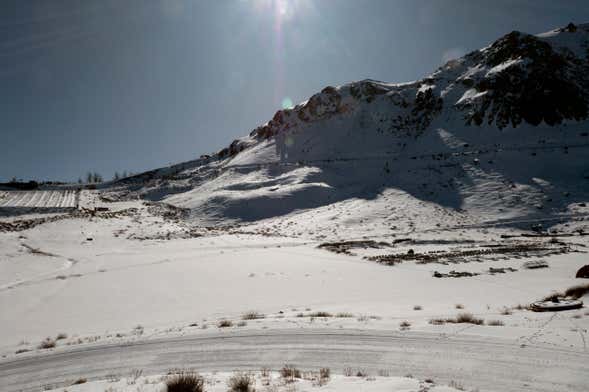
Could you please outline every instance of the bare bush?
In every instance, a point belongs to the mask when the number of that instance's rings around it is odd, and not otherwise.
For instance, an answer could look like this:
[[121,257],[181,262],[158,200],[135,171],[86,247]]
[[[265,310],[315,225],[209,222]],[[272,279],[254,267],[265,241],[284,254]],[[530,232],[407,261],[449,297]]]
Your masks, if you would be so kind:
[[181,371],[181,372],[172,376],[167,379],[166,384],[167,388],[167,392],[204,392],[204,378],[196,373],[192,372],[185,372]]
[[42,341],[38,346],[39,349],[48,349],[56,347],[56,342],[52,338],[48,337]]
[[292,365],[286,365],[280,370],[280,374],[283,379],[287,382],[293,382],[295,378],[296,379],[300,379],[301,377],[301,373],[299,369]]
[[419,311],[423,309],[421,305],[416,305],[412,308],[414,309],[412,310]]
[[238,372],[231,376],[227,382],[228,387],[230,392],[254,392],[255,390],[254,385],[255,381],[251,375],[247,373]]
[[220,320],[217,324],[217,327],[220,328],[232,327],[233,326],[233,322],[231,320],[223,319],[224,320]]
[[338,312],[340,313],[336,313],[335,317],[340,318],[351,318],[355,316],[351,313],[347,312]]
[[471,313],[463,312],[464,313],[459,313],[456,317],[455,322],[458,323],[467,323],[479,325],[483,324],[483,320],[481,319],[475,318]]

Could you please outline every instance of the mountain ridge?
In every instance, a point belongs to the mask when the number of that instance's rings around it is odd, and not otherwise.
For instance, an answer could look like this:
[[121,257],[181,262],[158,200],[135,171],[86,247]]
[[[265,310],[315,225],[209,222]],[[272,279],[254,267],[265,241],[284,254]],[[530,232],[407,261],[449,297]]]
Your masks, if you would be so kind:
[[[589,174],[587,159],[587,108],[589,85],[589,25],[570,25],[536,36],[518,32],[509,33],[488,46],[445,64],[423,79],[401,84],[386,83],[368,79],[336,87],[328,86],[293,108],[278,110],[272,119],[217,153],[192,161],[148,172],[118,182],[106,191],[106,198],[140,197],[188,209],[191,222],[201,225],[237,223],[250,225],[271,220],[279,227],[289,220],[309,232],[304,219],[324,214],[331,208],[342,214],[350,214],[350,203],[355,205],[357,218],[321,217],[318,227],[336,223],[357,225],[362,216],[376,216],[370,223],[410,231],[418,227],[514,221],[521,222],[540,219],[564,219],[579,212],[578,203],[588,200],[589,190],[585,176]],[[407,211],[389,212],[402,199],[408,206]],[[430,216],[429,221],[420,222],[416,215]],[[391,225],[397,219],[404,223]]]

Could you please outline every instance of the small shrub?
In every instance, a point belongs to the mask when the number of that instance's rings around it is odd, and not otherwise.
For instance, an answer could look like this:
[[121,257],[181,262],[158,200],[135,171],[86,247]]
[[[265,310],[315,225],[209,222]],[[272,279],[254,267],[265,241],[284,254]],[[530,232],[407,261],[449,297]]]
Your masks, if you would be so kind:
[[56,340],[60,340],[65,339],[69,336],[65,333],[59,333],[56,337],[55,341]]
[[343,372],[344,376],[349,377],[351,377],[353,374],[353,369],[351,367],[347,367],[343,369]]
[[220,328],[232,327],[233,326],[233,322],[231,320],[223,319],[224,320],[220,320],[217,324],[217,327]]
[[319,372],[320,381],[321,380],[326,380],[330,379],[330,369],[328,368],[321,368]]
[[368,373],[364,370],[359,369],[356,373],[356,376],[359,377],[367,377],[368,375]]
[[390,371],[386,369],[379,369],[377,375],[381,377],[390,377]]
[[280,370],[280,374],[283,379],[288,382],[293,382],[295,378],[296,379],[300,379],[301,377],[301,371],[292,365],[286,365]]
[[488,320],[486,324],[490,326],[504,326],[504,322],[500,320]]
[[15,351],[15,354],[19,354],[29,352],[32,350],[24,348],[22,349],[17,349],[19,350]]
[[238,328],[239,327],[242,327],[247,326],[247,322],[245,321],[240,321],[236,324]]
[[265,318],[265,315],[260,313],[256,311],[250,311],[243,314],[242,315],[242,320],[252,320],[261,319]]
[[83,384],[87,382],[87,379],[85,378],[80,378],[78,379],[72,383],[72,385],[76,385]]
[[55,340],[54,340],[49,337],[48,337],[42,341],[39,345],[38,348],[41,349],[48,349],[56,347],[56,343]]
[[457,309],[464,309],[464,305],[462,304],[456,304],[455,307]]
[[230,377],[227,383],[230,392],[251,392],[255,391],[254,386],[255,381],[253,380],[252,376],[246,373],[236,373]]
[[411,323],[405,320],[406,321],[403,321],[399,324],[401,329],[408,329],[411,325]]
[[166,382],[167,392],[204,392],[204,378],[196,373],[188,372],[179,372],[181,373],[171,376]]
[[418,311],[422,310],[423,309],[422,306],[419,305],[415,305],[413,308],[413,310]]
[[345,312],[340,312],[336,314],[335,317],[340,318],[351,318],[355,316],[351,313]]
[[463,312],[464,313],[459,313],[456,317],[455,322],[458,323],[467,323],[479,325],[483,324],[483,320],[481,319],[475,318],[471,313]]
[[441,318],[429,319],[429,323],[433,325],[442,325],[448,323],[468,323],[473,324],[480,325],[484,323],[483,319],[476,318],[470,313],[464,312],[459,314],[454,318]]

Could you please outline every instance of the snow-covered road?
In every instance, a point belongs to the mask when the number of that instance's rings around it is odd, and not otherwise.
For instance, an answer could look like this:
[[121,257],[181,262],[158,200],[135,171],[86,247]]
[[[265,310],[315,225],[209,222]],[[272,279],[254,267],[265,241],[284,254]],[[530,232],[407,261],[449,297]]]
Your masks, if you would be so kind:
[[24,357],[0,362],[0,389],[5,392],[42,390],[46,386],[61,386],[80,377],[96,379],[112,374],[126,376],[134,369],[142,369],[144,374],[162,374],[173,368],[192,368],[201,371],[230,371],[238,369],[258,370],[263,366],[279,368],[286,363],[293,364],[303,369],[312,369],[327,366],[337,373],[348,367],[365,370],[373,374],[382,369],[388,370],[391,375],[412,375],[422,379],[429,378],[441,383],[457,381],[469,389],[484,391],[587,391],[589,387],[589,353],[574,349],[568,349],[544,345],[517,346],[511,341],[471,335],[449,335],[418,332],[388,332],[383,331],[290,329],[286,330],[240,331],[217,331],[191,336],[140,341],[122,345],[110,344],[63,349],[53,353]]

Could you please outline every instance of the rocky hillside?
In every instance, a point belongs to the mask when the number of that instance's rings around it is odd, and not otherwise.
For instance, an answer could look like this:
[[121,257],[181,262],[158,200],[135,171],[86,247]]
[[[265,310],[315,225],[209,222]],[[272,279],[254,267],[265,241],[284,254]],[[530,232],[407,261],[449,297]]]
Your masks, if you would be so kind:
[[[397,221],[407,231],[420,226],[415,215],[428,214],[427,225],[480,224],[484,222],[505,222],[556,218],[560,221],[581,212],[578,206],[588,199],[589,189],[588,111],[589,95],[589,24],[570,25],[537,36],[513,31],[486,47],[449,62],[422,80],[401,84],[365,80],[336,87],[329,86],[293,108],[278,111],[271,120],[217,153],[189,162],[145,173],[118,183],[106,191],[106,197],[143,197],[190,209],[193,221],[200,224],[281,220],[295,216],[299,218],[335,209],[349,217],[330,217],[331,223],[316,222],[328,226],[335,221],[357,226],[361,216],[372,216],[380,223]],[[402,198],[409,209],[392,212]],[[350,202],[357,211],[351,212]]]

